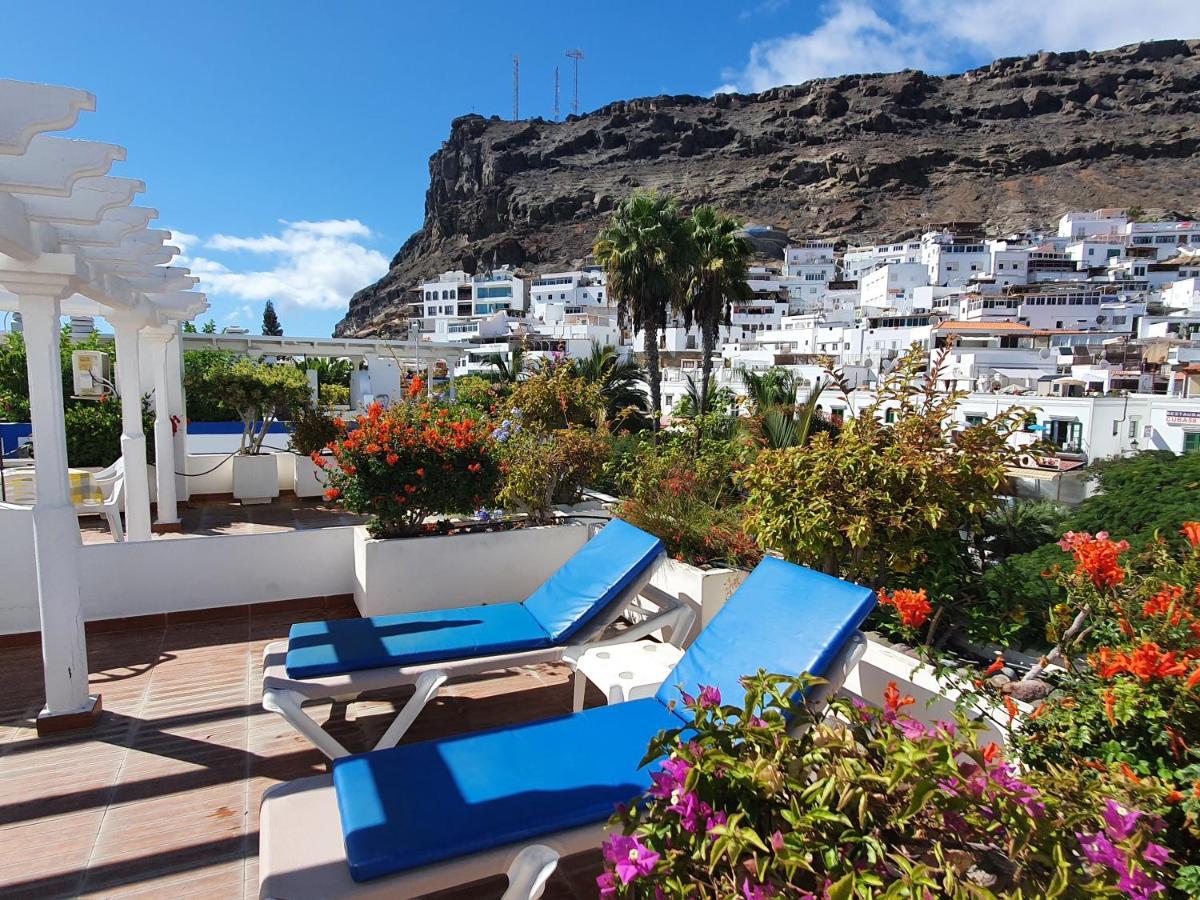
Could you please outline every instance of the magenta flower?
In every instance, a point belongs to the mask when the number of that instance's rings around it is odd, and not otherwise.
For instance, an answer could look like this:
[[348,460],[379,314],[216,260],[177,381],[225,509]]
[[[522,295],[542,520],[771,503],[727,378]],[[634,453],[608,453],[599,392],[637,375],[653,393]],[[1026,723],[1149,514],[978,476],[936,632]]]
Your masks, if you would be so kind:
[[1151,900],[1154,894],[1165,891],[1165,885],[1159,882],[1140,869],[1136,868],[1132,870],[1123,872],[1117,887],[1133,900]]
[[716,707],[721,705],[721,694],[719,688],[712,686],[702,686],[697,702],[700,707]]
[[1138,821],[1144,813],[1134,810],[1126,811],[1110,798],[1106,802],[1103,818],[1110,834],[1119,840],[1125,839],[1131,835]]
[[1170,856],[1170,850],[1163,846],[1153,842],[1148,842],[1143,853],[1143,856],[1145,860],[1157,866],[1162,866],[1167,862]]
[[1104,865],[1115,871],[1119,871],[1124,868],[1125,860],[1125,855],[1117,848],[1113,844],[1105,834],[1102,832],[1095,835],[1087,835],[1080,833],[1076,835],[1084,855],[1091,863]]
[[784,837],[780,831],[777,830],[770,835],[769,844],[773,851],[778,852],[784,848]]
[[743,881],[742,892],[746,900],[768,900],[777,896],[777,891],[773,886],[765,884],[752,884],[748,878]]
[[612,873],[607,871],[596,877],[598,889],[598,895],[602,898],[609,898],[616,896],[617,887],[615,877]]
[[660,855],[643,845],[635,836],[621,835],[612,835],[605,842],[603,850],[606,859],[613,864],[617,876],[623,884],[629,884],[637,878],[650,874],[660,859]]
[[724,826],[727,822],[727,816],[725,812],[716,809],[708,818],[706,822],[706,833],[711,834],[719,827]]
[[648,792],[650,796],[660,799],[671,799],[676,792],[682,790],[692,767],[689,762],[674,757],[670,757],[661,762],[660,771],[651,773],[652,785]]
[[713,810],[692,791],[672,796],[673,803],[667,808],[680,816],[682,828],[687,831],[693,833],[699,830],[701,821],[706,821]]

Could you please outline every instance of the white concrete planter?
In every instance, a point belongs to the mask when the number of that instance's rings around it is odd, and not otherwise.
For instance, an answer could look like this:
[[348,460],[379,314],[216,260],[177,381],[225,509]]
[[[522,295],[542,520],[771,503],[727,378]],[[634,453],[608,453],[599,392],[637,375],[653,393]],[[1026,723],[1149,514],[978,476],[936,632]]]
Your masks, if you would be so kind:
[[[651,579],[651,584],[676,597],[682,597],[693,606],[696,613],[696,622],[689,641],[709,622],[748,575],[746,570],[719,568],[704,569],[673,559],[665,559],[658,566]],[[642,600],[642,606],[654,607],[648,601]]]
[[277,462],[275,454],[261,454],[251,455],[239,454],[233,458],[233,496],[244,504],[266,503],[279,496]]
[[[324,469],[318,467],[309,456],[293,454],[294,473],[293,488],[297,497],[314,497],[323,496],[326,489],[326,477]],[[327,456],[327,460],[332,458]]]
[[484,533],[389,539],[371,539],[364,526],[354,529],[354,599],[362,616],[372,616],[519,601],[524,600],[587,541],[588,527],[573,523]]
[[[881,706],[888,683],[894,681],[901,694],[913,697],[916,702],[904,709],[905,714],[927,724],[943,721],[953,721],[955,704],[960,692],[946,680],[939,680],[933,668],[869,636],[865,655],[846,679],[844,691],[876,707]],[[1005,734],[999,723],[1007,722],[1007,714],[998,704],[988,707],[987,715],[980,718],[983,729],[980,735],[981,745],[993,740],[1000,746],[1005,746]],[[1019,704],[1025,712],[1030,711],[1024,704]]]

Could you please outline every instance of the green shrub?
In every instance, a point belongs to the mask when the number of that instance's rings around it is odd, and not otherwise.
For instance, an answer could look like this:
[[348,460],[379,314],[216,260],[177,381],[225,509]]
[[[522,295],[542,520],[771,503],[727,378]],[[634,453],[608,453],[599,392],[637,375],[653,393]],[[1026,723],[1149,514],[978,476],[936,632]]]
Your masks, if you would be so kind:
[[553,519],[553,505],[576,502],[581,488],[588,485],[599,470],[608,452],[608,441],[605,435],[595,430],[577,426],[546,431],[512,425],[506,427],[503,421],[492,435],[500,444],[500,454],[503,476],[499,499],[503,506],[525,511],[534,522],[544,523]]
[[571,366],[564,364],[548,364],[518,383],[505,403],[509,410],[521,410],[522,420],[526,427],[544,430],[566,428],[574,425],[595,426],[603,418],[605,407],[599,386],[576,374]]
[[236,411],[243,424],[241,452],[253,454],[259,452],[266,435],[274,421],[308,404],[310,397],[310,386],[304,373],[289,365],[270,365],[239,359],[229,366],[217,365],[205,372],[203,382],[215,396],[221,397],[223,405]]
[[293,409],[290,426],[290,447],[294,452],[307,456],[320,452],[339,437],[341,430],[326,409],[309,405],[304,405]]
[[350,406],[350,387],[337,384],[320,384],[318,388],[318,395],[320,403],[325,407],[342,406]]
[[183,355],[184,373],[183,379],[186,396],[187,415],[190,421],[232,421],[238,419],[238,411],[227,403],[215,380],[214,373],[220,370],[229,370],[239,358],[233,352],[213,349],[184,351]]
[[507,394],[504,388],[483,377],[477,376],[466,376],[455,380],[455,390],[456,402],[485,415],[490,414],[494,408]]

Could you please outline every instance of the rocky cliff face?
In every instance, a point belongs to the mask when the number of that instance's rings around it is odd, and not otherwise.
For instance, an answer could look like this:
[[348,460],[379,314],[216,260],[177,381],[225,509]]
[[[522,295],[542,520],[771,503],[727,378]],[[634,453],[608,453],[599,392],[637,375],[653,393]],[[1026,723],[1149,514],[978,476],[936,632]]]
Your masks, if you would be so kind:
[[658,188],[691,203],[709,202],[748,221],[779,226],[795,236],[833,236],[856,240],[898,237],[935,222],[981,220],[998,233],[1047,223],[1067,209],[1128,205],[1188,213],[1200,209],[1200,40],[1142,43],[1104,52],[1048,53],[1000,60],[960,75],[936,77],[913,71],[817,80],[749,95],[668,96],[619,102],[564,122],[488,120],[474,114],[453,120],[449,138],[432,157],[423,226],[398,251],[386,276],[355,294],[337,335],[374,335],[398,319],[404,291],[423,278],[454,267],[472,271],[508,262],[539,270],[568,267],[586,255],[609,210],[635,188]]

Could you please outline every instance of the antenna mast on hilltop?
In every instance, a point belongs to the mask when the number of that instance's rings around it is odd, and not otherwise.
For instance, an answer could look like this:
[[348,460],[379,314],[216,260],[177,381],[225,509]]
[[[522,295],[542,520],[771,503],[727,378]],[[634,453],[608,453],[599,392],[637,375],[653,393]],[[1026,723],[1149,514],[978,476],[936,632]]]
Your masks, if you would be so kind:
[[553,115],[554,121],[558,121],[560,114],[560,71],[557,65],[554,71],[554,96]]
[[520,119],[519,108],[519,84],[520,60],[519,55],[513,54],[513,107],[512,118],[515,121]]
[[578,115],[579,109],[579,63],[584,57],[584,52],[580,49],[571,49],[565,52],[566,58],[571,58],[574,62],[574,92],[572,106],[572,110],[573,114]]

